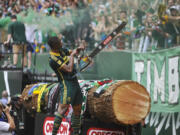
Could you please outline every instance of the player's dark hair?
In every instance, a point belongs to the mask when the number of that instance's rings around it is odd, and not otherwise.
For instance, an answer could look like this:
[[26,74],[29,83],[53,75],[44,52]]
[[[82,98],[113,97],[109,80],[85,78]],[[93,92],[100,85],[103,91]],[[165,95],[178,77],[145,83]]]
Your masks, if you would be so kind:
[[58,45],[59,46],[61,44],[60,39],[56,36],[52,36],[54,37],[50,37],[48,40],[48,45],[49,45],[51,49],[56,49]]

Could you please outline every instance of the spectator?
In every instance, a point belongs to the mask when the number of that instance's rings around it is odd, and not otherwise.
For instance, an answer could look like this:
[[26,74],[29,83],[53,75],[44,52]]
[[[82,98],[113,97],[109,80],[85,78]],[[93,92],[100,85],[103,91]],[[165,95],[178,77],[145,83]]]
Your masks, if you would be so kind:
[[140,24],[143,24],[143,22],[146,17],[146,11],[148,8],[148,7],[147,3],[143,2],[141,5],[141,9],[138,9],[136,13],[136,14],[138,18],[139,23],[140,21]]
[[11,37],[13,40],[13,67],[16,68],[18,61],[18,54],[21,50],[22,51],[23,57],[23,65],[24,67],[27,66],[27,62],[26,49],[27,48],[26,43],[25,26],[22,22],[17,21],[17,19],[16,15],[12,15],[11,18],[12,23],[9,24],[8,29],[8,38],[6,42],[5,43],[5,44],[10,43]]
[[8,103],[8,93],[5,89],[3,92],[2,90],[2,99],[1,97],[0,101],[5,107]]
[[13,119],[11,115],[10,116],[10,111],[9,107],[7,107],[4,109],[2,104],[0,102],[0,135],[12,135],[12,131],[15,130],[15,124]]
[[141,44],[140,43],[139,52],[141,52],[145,53],[149,47],[150,45],[152,33],[151,31],[152,25],[152,14],[148,13],[150,14],[147,14],[145,22],[144,26],[145,24],[144,37],[142,40],[143,45]]
[[[167,22],[166,26],[168,34],[169,34],[169,38],[170,36],[172,41],[171,42],[171,47],[173,45],[177,45],[179,41],[177,40],[180,38],[178,38],[180,34],[180,27],[179,22],[175,21],[171,21],[173,22]],[[178,9],[177,11],[176,6],[172,6],[171,8],[170,6],[170,14],[173,18],[174,17],[178,16]],[[168,47],[170,47],[169,45]]]
[[129,20],[130,25],[131,39],[131,44],[132,50],[136,50],[134,51],[138,50],[139,44],[140,38],[139,40],[140,33],[138,33],[139,31],[138,30],[140,29],[138,29],[140,25],[140,24],[137,17],[134,8],[131,12],[131,14]]
[[[129,45],[127,41],[128,37],[127,39],[127,35],[126,32],[129,31],[128,25],[127,24],[123,30],[125,31],[120,32],[119,37],[116,39],[120,42],[118,43],[116,43],[117,50],[118,49],[122,50],[125,49],[127,47],[129,47]],[[121,10],[123,11],[120,11],[120,17],[118,21],[119,25],[120,24],[124,21],[127,21],[127,12],[125,10]]]
[[157,40],[158,44],[157,45],[157,49],[161,49],[165,48],[165,46],[166,42],[169,37],[169,34],[167,32],[167,28],[165,24],[162,24],[162,21],[161,23],[157,23],[155,26],[155,28],[152,32],[152,35],[155,40]]
[[28,70],[32,69],[31,68],[32,58],[32,52],[34,52],[33,43],[34,45],[35,35],[35,31],[37,30],[37,26],[35,25],[31,25],[25,24],[26,31],[25,35],[26,33],[26,38],[28,43],[27,44],[27,53],[28,57],[27,58],[28,66]]
[[95,41],[100,41],[101,39],[101,33],[104,28],[105,30],[105,26],[104,21],[103,21],[101,16],[99,14],[96,19],[93,23],[92,25],[93,33],[93,34]]
[[175,4],[174,1],[175,0],[168,0],[167,8],[166,12],[169,16],[171,14],[170,7],[171,7]]

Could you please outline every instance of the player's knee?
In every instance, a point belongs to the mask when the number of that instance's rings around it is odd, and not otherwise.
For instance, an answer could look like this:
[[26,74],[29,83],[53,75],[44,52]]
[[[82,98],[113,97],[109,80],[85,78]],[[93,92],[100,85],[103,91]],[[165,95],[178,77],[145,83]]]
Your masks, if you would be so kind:
[[74,105],[73,108],[73,113],[76,115],[80,115],[81,111],[81,104],[77,105]]
[[69,105],[60,104],[58,108],[58,113],[62,115],[63,116],[66,112],[68,109],[68,107]]

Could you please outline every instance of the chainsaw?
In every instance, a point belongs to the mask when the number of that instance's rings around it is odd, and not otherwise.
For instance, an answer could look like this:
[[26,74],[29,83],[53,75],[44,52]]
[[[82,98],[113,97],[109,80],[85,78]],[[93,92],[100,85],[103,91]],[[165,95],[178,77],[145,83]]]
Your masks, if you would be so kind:
[[85,56],[81,57],[80,58],[78,61],[78,67],[80,72],[85,70],[91,63],[93,58],[110,43],[113,38],[124,28],[127,23],[128,22],[122,22],[117,28],[113,30],[114,31],[110,33],[104,40],[99,43],[101,44],[98,44],[90,54]]

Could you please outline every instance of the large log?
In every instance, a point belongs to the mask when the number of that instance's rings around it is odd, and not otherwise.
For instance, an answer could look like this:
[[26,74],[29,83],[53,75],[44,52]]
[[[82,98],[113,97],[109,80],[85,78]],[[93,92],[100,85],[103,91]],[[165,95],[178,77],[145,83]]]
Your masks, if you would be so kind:
[[112,122],[118,124],[135,124],[141,122],[148,114],[150,110],[150,98],[149,94],[145,88],[143,86],[136,82],[132,81],[118,81],[105,90],[105,92],[101,95],[99,97],[95,96],[94,92],[96,91],[97,87],[92,88],[89,92],[88,95],[88,108],[91,115],[105,122]]
[[[92,117],[95,117],[102,121],[109,123],[124,124],[133,124],[131,125],[141,122],[147,116],[150,110],[150,98],[149,94],[145,88],[146,87],[144,87],[138,83],[133,81],[116,81],[115,83],[111,83],[111,85],[105,89],[104,93],[99,95],[99,98],[95,93],[94,95],[95,91],[100,87],[95,86],[88,91],[87,103],[88,109]],[[22,97],[24,100],[23,104],[27,111],[32,114],[36,112],[38,109],[38,104],[42,112],[46,110],[47,108],[49,94],[51,90],[52,89],[47,89],[52,86],[54,85],[52,84],[46,84],[40,85],[40,89],[37,87],[35,87],[39,89],[39,93],[35,92],[31,94],[29,94],[33,87],[37,86],[37,84],[33,84],[31,85],[27,85],[22,94]],[[39,95],[43,96],[42,89],[44,93],[44,98],[39,98]],[[43,89],[43,85],[46,85],[45,89]],[[38,100],[38,99],[42,99],[40,103]],[[57,84],[53,86],[57,87]]]

